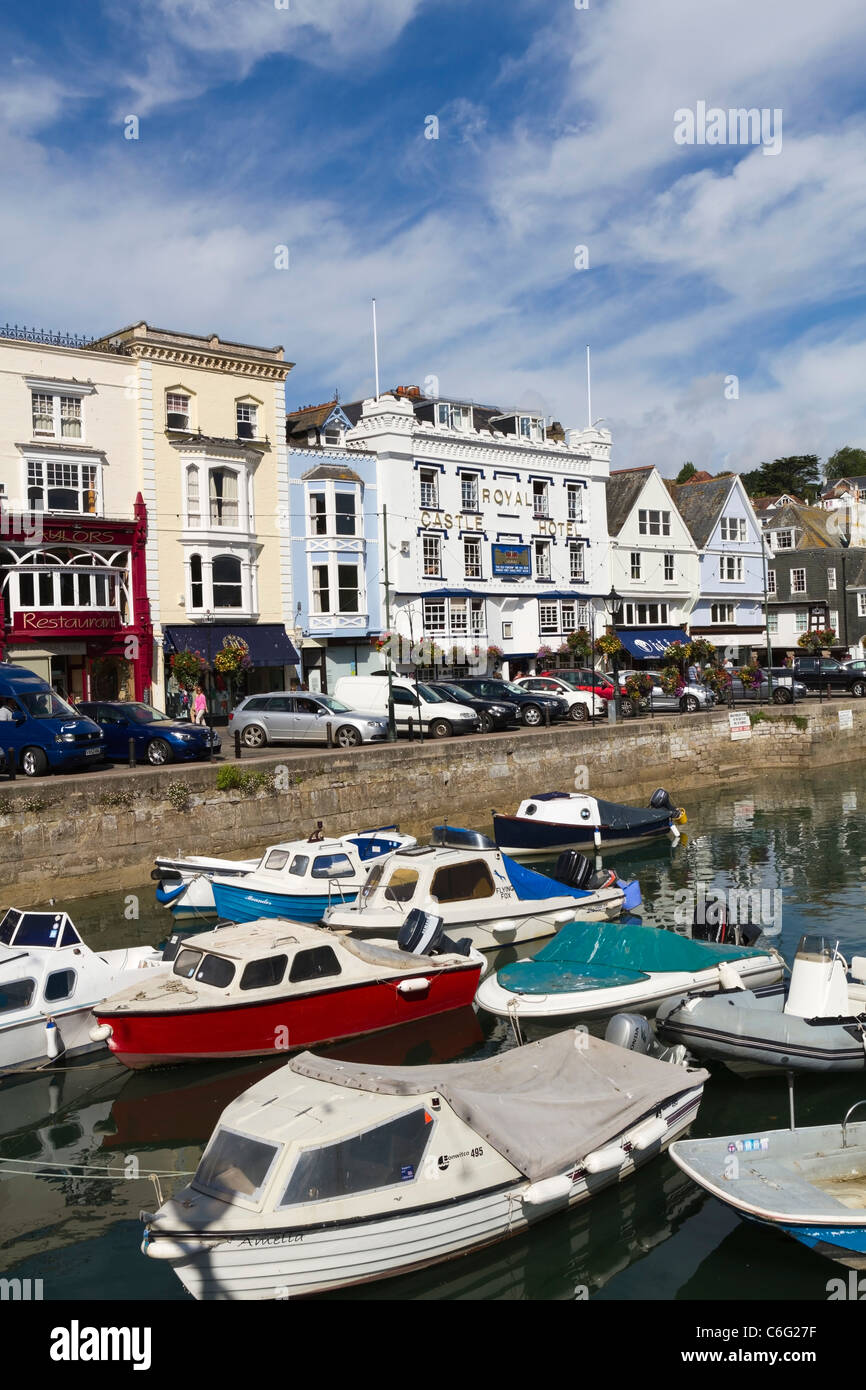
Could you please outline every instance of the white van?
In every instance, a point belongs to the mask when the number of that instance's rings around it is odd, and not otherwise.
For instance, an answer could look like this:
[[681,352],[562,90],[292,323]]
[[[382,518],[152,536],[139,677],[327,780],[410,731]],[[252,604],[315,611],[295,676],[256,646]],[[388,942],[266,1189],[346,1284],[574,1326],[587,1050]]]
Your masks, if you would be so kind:
[[[437,738],[479,731],[481,727],[480,721],[473,710],[459,703],[446,701],[422,682],[416,684],[404,677],[394,675],[392,682],[395,722],[398,731],[407,731],[410,717],[417,729],[419,714],[424,733]],[[333,695],[354,710],[365,714],[388,715],[388,677],[383,673],[378,675],[346,676],[338,678]]]

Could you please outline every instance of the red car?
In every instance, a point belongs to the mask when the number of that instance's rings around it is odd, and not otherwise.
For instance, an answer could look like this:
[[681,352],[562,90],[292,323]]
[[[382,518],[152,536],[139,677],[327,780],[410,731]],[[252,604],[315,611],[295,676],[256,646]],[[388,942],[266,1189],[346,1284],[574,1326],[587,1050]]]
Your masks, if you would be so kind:
[[573,689],[581,690],[594,693],[606,700],[612,699],[614,695],[613,684],[608,676],[588,668],[561,668],[554,670],[546,670],[538,673],[545,677],[559,680]]

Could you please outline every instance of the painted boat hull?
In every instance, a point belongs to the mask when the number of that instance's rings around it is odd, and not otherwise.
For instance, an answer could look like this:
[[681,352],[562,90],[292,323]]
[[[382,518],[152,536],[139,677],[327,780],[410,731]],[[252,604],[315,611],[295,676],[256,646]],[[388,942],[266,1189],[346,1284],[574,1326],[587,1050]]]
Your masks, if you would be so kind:
[[233,922],[250,922],[265,918],[285,918],[314,925],[321,923],[328,909],[336,904],[349,904],[357,898],[358,888],[345,889],[339,894],[286,894],[260,889],[245,888],[242,883],[235,884],[213,883],[212,888],[216,911],[219,917]]
[[520,1200],[528,1185],[524,1180],[484,1193],[476,1193],[407,1211],[350,1222],[275,1230],[262,1227],[235,1234],[206,1232],[201,1237],[188,1233],[146,1235],[142,1249],[154,1258],[161,1258],[161,1242],[168,1259],[185,1288],[197,1299],[283,1299],[309,1295],[399,1276],[434,1265],[523,1233],[542,1220],[583,1203],[602,1190],[625,1179],[664,1150],[693,1123],[700,1101],[702,1087],[686,1088],[663,1108],[668,1133],[644,1153],[632,1153],[621,1168],[591,1175],[572,1174],[571,1194],[562,1200],[532,1207]]
[[402,978],[417,979],[417,975],[400,976],[270,1000],[265,1002],[179,1010],[94,1010],[99,1024],[109,1024],[113,1030],[107,1045],[118,1060],[133,1069],[210,1059],[216,1060],[269,1055],[285,1055],[295,1050],[383,1030],[472,1004],[481,969],[480,962],[431,972],[427,991],[403,995],[396,989]]
[[[501,852],[520,860],[552,857],[567,849],[594,852],[596,847],[594,826],[584,826],[496,814],[493,818],[494,839]],[[643,829],[629,827],[619,830],[603,826],[599,830],[599,849],[616,848],[622,845],[640,843],[665,837],[670,834],[671,822],[660,824],[652,824]]]

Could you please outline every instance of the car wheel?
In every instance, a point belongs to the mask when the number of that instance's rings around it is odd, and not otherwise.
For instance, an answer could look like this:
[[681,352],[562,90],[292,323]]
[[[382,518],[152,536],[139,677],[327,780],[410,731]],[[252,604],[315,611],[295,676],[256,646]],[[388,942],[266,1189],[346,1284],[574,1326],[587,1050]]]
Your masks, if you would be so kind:
[[34,747],[23,750],[20,764],[22,772],[29,777],[43,776],[48,770],[48,760],[44,750]]
[[570,711],[570,717],[572,721],[581,722],[587,720],[589,716],[588,708],[585,704],[578,702],[571,706]]
[[362,741],[362,737],[359,731],[352,726],[340,726],[335,733],[335,741],[338,746],[346,748],[358,746]]
[[156,766],[161,766],[171,761],[172,757],[172,752],[169,744],[163,738],[157,738],[150,741],[147,747],[147,759],[150,764]]
[[680,703],[681,712],[690,713],[697,712],[700,706],[697,697],[690,695],[683,697]]
[[772,698],[774,704],[786,704],[792,702],[792,693],[787,687],[775,687]]
[[528,726],[537,726],[542,723],[543,717],[541,709],[538,705],[532,704],[525,707],[522,715],[523,723]]
[[620,702],[620,706],[623,716],[628,717],[634,716],[636,712],[635,704],[631,698],[621,696]]
[[851,685],[851,693],[856,697],[861,698],[866,695],[866,681],[858,680]]
[[492,715],[486,712],[483,712],[480,717],[481,721],[481,733],[490,733],[494,731],[494,721]]
[[450,723],[444,719],[435,719],[429,726],[429,731],[432,737],[437,738],[442,738],[449,737],[452,733],[452,728]]
[[267,736],[263,727],[252,724],[245,727],[241,735],[242,741],[246,747],[255,749],[263,747],[267,742]]

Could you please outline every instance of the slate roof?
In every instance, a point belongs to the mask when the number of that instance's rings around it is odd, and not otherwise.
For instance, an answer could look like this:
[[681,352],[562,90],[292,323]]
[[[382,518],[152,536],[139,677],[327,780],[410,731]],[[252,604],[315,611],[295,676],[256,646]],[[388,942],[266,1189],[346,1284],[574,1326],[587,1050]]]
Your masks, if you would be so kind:
[[858,490],[862,491],[866,490],[866,475],[845,475],[845,476],[834,480],[823,490],[822,497],[831,497],[836,489],[847,484],[853,484]]
[[619,534],[640,494],[653,471],[651,465],[629,469],[612,471],[606,481],[606,493],[608,528],[609,535],[614,536]]
[[305,472],[302,476],[302,480],[317,480],[332,479],[341,481],[362,482],[360,476],[352,469],[346,465],[332,463],[328,464],[323,463],[315,466]]
[[766,528],[770,531],[791,529],[796,531],[794,549],[837,547],[838,538],[833,538],[827,528],[827,520],[831,514],[820,508],[803,505],[786,504],[772,513],[772,523]]
[[676,484],[671,482],[667,484],[671,496],[697,546],[702,549],[707,543],[719,519],[734,482],[734,477],[728,476],[697,483]]

